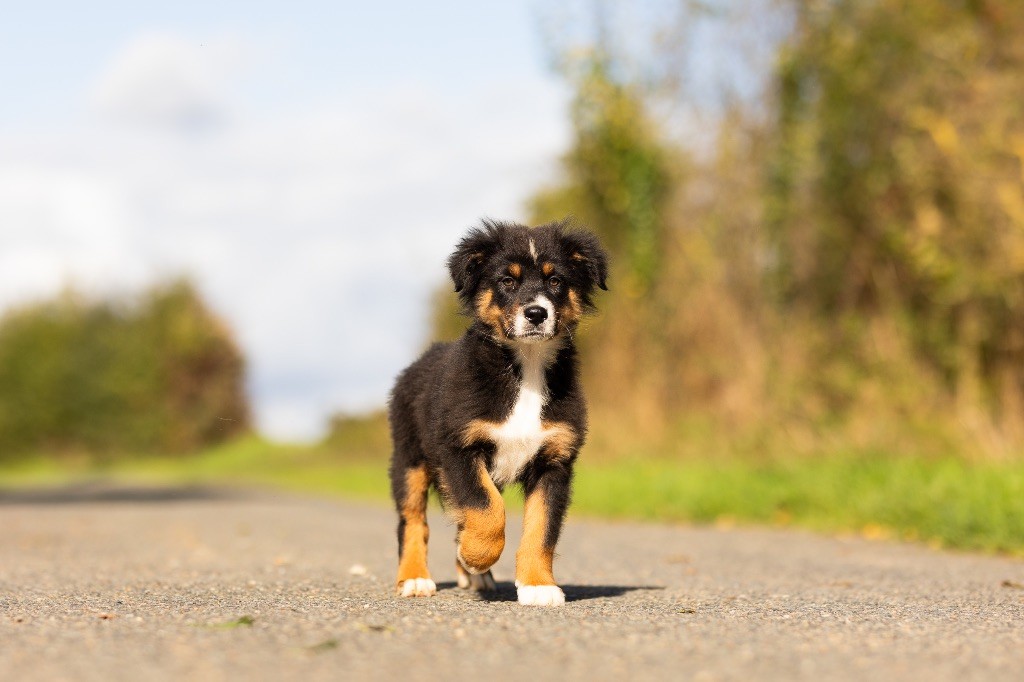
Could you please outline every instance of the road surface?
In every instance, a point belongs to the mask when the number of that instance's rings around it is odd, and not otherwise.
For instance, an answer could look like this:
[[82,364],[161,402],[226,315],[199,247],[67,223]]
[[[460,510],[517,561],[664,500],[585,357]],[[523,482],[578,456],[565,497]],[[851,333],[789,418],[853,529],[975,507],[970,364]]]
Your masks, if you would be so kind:
[[[555,566],[569,602],[562,608],[521,607],[512,585],[514,541],[496,568],[499,593],[485,599],[455,588],[453,529],[432,509],[430,563],[440,594],[430,599],[397,599],[392,593],[395,544],[393,514],[388,507],[202,489],[153,490],[97,488],[0,494],[0,675],[6,680],[286,680],[291,679],[540,680],[1024,680],[1024,562],[848,538],[828,538],[790,530],[708,528],[585,521],[570,516]],[[510,517],[509,540],[518,534],[518,519]]]

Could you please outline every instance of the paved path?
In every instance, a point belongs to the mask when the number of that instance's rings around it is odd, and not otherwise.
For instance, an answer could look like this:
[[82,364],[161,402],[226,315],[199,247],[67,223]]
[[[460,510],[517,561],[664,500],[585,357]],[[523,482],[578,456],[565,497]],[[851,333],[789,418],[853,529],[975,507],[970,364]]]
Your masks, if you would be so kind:
[[[433,599],[400,600],[391,596],[394,538],[392,514],[388,508],[289,498],[229,495],[189,490],[153,492],[120,490],[31,495],[0,494],[0,677],[6,680],[314,679],[561,680],[694,679],[698,680],[805,679],[1024,680],[1024,562],[775,530],[723,530],[569,520],[556,568],[570,603],[559,609],[519,607],[511,584],[513,543],[496,569],[500,592],[488,602],[454,588],[452,530],[437,513],[432,519],[432,568],[441,592]],[[366,567],[363,575],[349,574],[354,565]]]

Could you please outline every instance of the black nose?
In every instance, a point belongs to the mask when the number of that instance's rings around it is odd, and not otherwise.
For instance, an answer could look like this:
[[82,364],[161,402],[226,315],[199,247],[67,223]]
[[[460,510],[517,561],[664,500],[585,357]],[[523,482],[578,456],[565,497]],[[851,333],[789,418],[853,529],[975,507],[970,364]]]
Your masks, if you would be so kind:
[[529,306],[524,309],[524,315],[533,325],[538,325],[546,319],[548,315],[547,311],[544,307],[535,305],[533,306]]

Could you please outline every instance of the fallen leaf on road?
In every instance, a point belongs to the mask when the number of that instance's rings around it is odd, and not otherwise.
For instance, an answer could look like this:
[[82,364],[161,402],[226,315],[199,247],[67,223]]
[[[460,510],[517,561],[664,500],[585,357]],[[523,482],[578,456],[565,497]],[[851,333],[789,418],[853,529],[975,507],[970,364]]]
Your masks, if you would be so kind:
[[209,629],[215,629],[219,630],[230,629],[234,629],[240,627],[251,627],[254,623],[254,618],[248,615],[244,615],[236,619],[227,622],[207,624],[205,627]]
[[355,564],[349,568],[349,575],[359,576],[363,576],[368,573],[368,569],[364,565],[360,564]]
[[312,653],[322,653],[337,648],[339,644],[338,640],[331,638],[305,648]]
[[98,619],[99,618],[103,620],[111,620],[117,618],[116,614],[108,613],[103,613],[98,615]]
[[355,623],[353,627],[363,632],[391,633],[395,631],[395,627],[388,625],[373,625],[361,623]]
[[1015,589],[1024,589],[1024,583],[1013,581],[1008,579],[1001,582],[1002,587],[1005,587]]

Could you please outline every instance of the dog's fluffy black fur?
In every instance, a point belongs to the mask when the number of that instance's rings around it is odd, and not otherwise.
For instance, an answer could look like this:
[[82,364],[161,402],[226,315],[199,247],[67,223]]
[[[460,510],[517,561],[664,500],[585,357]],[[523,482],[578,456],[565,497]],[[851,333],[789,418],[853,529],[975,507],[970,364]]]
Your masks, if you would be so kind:
[[458,524],[457,563],[459,586],[485,590],[495,586],[489,570],[504,548],[504,508],[499,492],[504,485],[521,483],[526,500],[523,536],[517,556],[516,581],[521,604],[558,604],[564,599],[552,576],[551,562],[569,501],[573,466],[587,429],[586,407],[579,383],[574,335],[582,314],[592,311],[595,288],[606,289],[607,257],[594,234],[559,222],[531,228],[516,224],[486,221],[464,237],[448,260],[448,269],[465,310],[474,319],[464,335],[456,342],[435,344],[398,377],[388,408],[394,448],[391,464],[392,490],[398,511],[399,569],[397,589],[402,596],[431,596],[435,589],[426,567],[427,530],[425,512],[428,486],[439,490],[446,510]]

